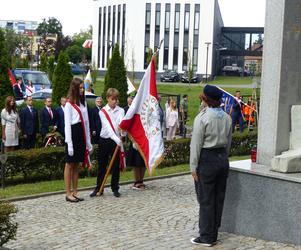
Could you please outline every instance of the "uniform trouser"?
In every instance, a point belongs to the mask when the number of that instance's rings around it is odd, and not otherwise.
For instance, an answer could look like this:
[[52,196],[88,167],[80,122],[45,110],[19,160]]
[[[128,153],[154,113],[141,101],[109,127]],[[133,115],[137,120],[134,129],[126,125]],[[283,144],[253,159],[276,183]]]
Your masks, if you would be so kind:
[[239,125],[240,132],[243,132],[244,126],[243,128],[244,124],[243,118],[241,113],[236,112],[232,114],[232,132],[234,132],[236,124],[238,123]]
[[[100,137],[99,140],[98,164],[97,178],[96,189],[99,190],[104,179],[107,169],[107,167],[109,164],[114,152],[117,145],[112,139],[105,139]],[[113,164],[112,168],[111,187],[112,191],[118,191],[119,189],[119,180],[120,176],[119,161],[119,155],[118,153]]]
[[196,192],[199,205],[199,232],[202,241],[212,243],[217,240],[218,232],[219,226],[220,228],[226,188],[226,183],[229,170],[229,166],[228,157],[225,149],[202,149],[197,170],[199,181],[195,183]]

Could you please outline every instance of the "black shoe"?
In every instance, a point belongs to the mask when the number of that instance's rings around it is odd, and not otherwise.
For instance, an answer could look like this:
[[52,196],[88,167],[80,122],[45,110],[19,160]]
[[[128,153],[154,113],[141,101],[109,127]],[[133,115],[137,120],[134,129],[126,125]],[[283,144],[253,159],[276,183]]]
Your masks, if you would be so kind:
[[193,238],[190,240],[192,244],[194,244],[208,247],[212,247],[213,245],[214,244],[202,241],[200,237],[196,237],[198,238]]
[[[95,189],[92,193],[91,192],[89,196],[92,197],[90,198],[97,196],[98,192],[99,192],[98,189]],[[104,192],[100,193],[100,196],[104,194],[102,193]]]
[[114,196],[118,198],[118,196],[119,198],[121,194],[118,192],[118,190],[114,191],[113,192]]
[[74,200],[69,198],[66,196],[66,201],[69,202],[73,202],[74,203],[79,202],[79,200],[75,198]]
[[79,201],[84,201],[84,198],[81,198],[77,196],[73,195],[73,197]]

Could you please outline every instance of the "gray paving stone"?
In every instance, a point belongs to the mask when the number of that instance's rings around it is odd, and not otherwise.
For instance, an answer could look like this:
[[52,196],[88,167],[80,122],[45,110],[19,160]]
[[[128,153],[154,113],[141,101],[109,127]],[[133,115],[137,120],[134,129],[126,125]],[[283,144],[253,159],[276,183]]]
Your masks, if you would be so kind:
[[[190,244],[190,238],[197,236],[198,232],[198,206],[195,195],[193,182],[190,176],[181,176],[168,179],[157,180],[146,183],[148,188],[144,191],[131,190],[130,185],[121,187],[121,198],[115,198],[110,190],[106,189],[103,196],[91,199],[88,192],[83,192],[79,195],[85,198],[84,202],[73,204],[65,202],[64,195],[57,195],[30,200],[21,201],[15,203],[19,209],[16,219],[19,224],[16,241],[11,241],[5,246],[12,249],[103,249],[107,250],[114,249],[137,249],[141,250],[154,249],[205,249]],[[286,250],[296,249],[301,250],[298,246],[269,242],[248,237],[225,233],[219,233],[220,242],[211,249],[235,250],[288,249]]]

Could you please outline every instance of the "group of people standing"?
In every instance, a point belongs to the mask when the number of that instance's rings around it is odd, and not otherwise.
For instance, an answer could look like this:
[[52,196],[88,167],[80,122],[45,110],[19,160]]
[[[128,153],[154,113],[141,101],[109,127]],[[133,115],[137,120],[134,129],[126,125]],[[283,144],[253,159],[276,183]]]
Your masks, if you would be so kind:
[[64,107],[66,102],[66,98],[64,97],[61,98],[61,105],[57,109],[53,109],[52,104],[52,98],[45,98],[45,107],[39,112],[33,105],[33,100],[31,96],[27,96],[25,99],[26,106],[19,113],[16,108],[16,103],[14,97],[9,96],[6,98],[5,107],[1,112],[2,134],[2,140],[4,144],[6,152],[11,151],[19,147],[20,147],[20,137],[19,139],[20,132],[23,136],[23,148],[26,149],[34,148],[36,144],[36,138],[38,133],[40,133],[43,141],[49,131],[57,131],[64,135]]

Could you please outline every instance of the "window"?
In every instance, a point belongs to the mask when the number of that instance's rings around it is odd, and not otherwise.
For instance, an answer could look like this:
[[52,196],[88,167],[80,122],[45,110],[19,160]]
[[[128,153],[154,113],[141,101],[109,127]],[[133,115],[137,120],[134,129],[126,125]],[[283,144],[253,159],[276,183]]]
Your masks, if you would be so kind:
[[148,55],[148,51],[150,44],[150,33],[151,15],[151,3],[146,3],[145,18],[145,33],[144,50],[144,68],[146,69],[148,65],[147,60]]
[[194,28],[193,41],[193,45],[192,62],[193,70],[195,71],[197,70],[198,62],[198,49],[199,35],[199,31],[200,13],[200,5],[198,4],[195,5],[194,22]]
[[102,13],[102,9],[100,6],[99,11],[99,22],[98,37],[98,55],[97,59],[98,57],[97,66],[99,69],[100,65],[100,58],[101,42],[101,25]]
[[103,20],[103,38],[102,47],[103,45],[102,52],[102,68],[105,68],[105,51],[106,35],[106,7],[104,7]]
[[201,13],[197,12],[195,13],[195,17],[194,30],[198,30],[199,28],[199,22],[200,14]]
[[179,30],[180,24],[180,12],[176,12],[175,15],[175,30]]
[[168,47],[166,47],[164,48],[164,52],[163,67],[164,69],[168,69],[168,61],[169,51]]
[[168,69],[169,55],[169,44],[170,26],[170,4],[166,4],[165,7],[165,22],[164,39],[164,46],[163,63],[163,67],[164,69]]
[[165,29],[169,29],[170,27],[170,12],[166,12],[165,15]]
[[118,5],[118,11],[117,26],[117,43],[120,44],[120,28],[121,14],[121,5]]
[[125,42],[125,30],[126,14],[126,4],[123,4],[123,15],[122,30],[122,48],[121,53],[122,51],[122,57],[124,58]]
[[110,35],[111,27],[111,6],[109,6],[108,9],[108,28],[107,43],[107,63],[109,60],[110,54],[111,42],[113,42],[109,39],[111,39]]
[[188,48],[184,48],[183,51],[183,69],[184,71],[187,70],[188,60]]
[[185,22],[184,27],[185,30],[189,30],[189,21],[190,13],[189,12],[185,12],[185,21],[184,24]]
[[115,28],[116,20],[115,22],[116,14],[116,6],[113,6],[113,25],[112,30],[113,28],[112,35],[112,50],[113,50],[115,42]]
[[155,51],[158,47],[160,42],[160,26],[161,8],[161,4],[159,3],[156,4],[156,8],[155,25],[155,42],[154,40]]

